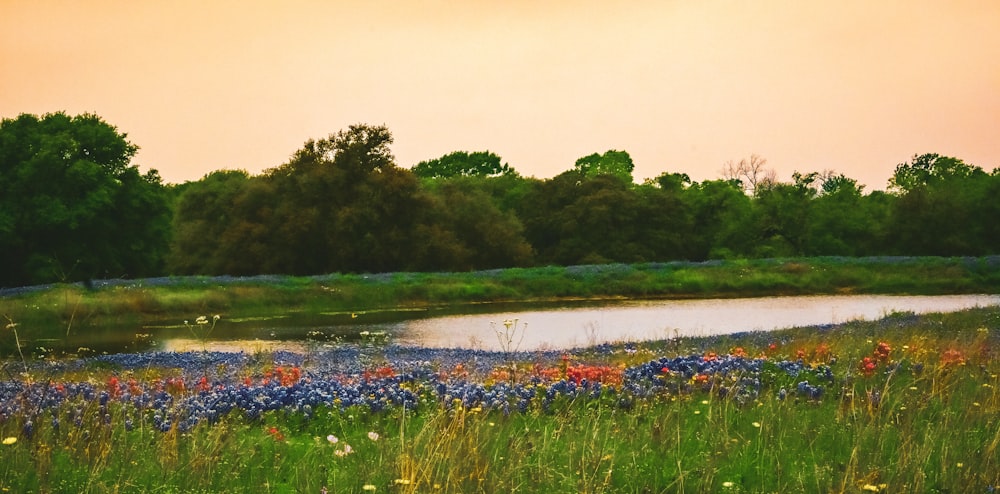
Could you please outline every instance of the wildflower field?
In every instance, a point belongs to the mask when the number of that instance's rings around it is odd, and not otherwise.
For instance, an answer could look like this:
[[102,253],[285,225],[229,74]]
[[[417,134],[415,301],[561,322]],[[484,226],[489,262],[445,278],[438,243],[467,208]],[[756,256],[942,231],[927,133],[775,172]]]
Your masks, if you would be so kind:
[[0,384],[0,492],[684,492],[994,492],[1000,484],[1000,307],[949,314],[891,314],[882,320],[724,336],[612,344],[569,351],[530,352],[423,349],[384,344],[341,344],[298,353],[150,353],[106,355],[75,359],[6,359]]

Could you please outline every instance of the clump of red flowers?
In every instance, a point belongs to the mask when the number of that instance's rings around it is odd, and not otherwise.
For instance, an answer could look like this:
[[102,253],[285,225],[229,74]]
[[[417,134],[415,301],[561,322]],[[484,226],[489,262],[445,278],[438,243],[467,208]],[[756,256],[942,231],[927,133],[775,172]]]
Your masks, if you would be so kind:
[[364,381],[369,381],[373,379],[390,378],[396,376],[396,372],[392,367],[387,365],[377,367],[373,370],[364,370],[363,377]]
[[879,364],[888,364],[891,352],[891,346],[886,342],[879,342],[874,349],[872,357],[864,357],[859,364],[859,371],[866,376],[870,376],[874,374],[877,369]]
[[[592,383],[614,384],[619,386],[623,381],[623,369],[618,367],[580,364],[570,365],[568,357],[557,367],[546,367],[536,363],[528,375],[546,382],[553,382],[565,379],[579,385],[585,380]],[[490,379],[496,381],[505,381],[511,378],[510,369],[503,368],[493,369],[490,375]],[[664,367],[664,374],[669,372]]]
[[589,382],[599,382],[607,384],[621,384],[623,380],[621,369],[614,367],[577,364],[578,365],[570,367],[566,369],[567,379],[579,384],[585,379]]
[[882,363],[887,363],[889,360],[889,356],[891,352],[891,348],[889,344],[885,342],[879,342],[873,352],[878,361]]
[[119,379],[115,376],[111,376],[108,381],[107,385],[109,393],[112,398],[117,398],[120,392]]
[[285,437],[281,431],[274,427],[270,427],[267,432],[275,441],[284,441]]
[[439,379],[443,381],[450,379],[463,379],[468,377],[469,373],[462,363],[457,363],[454,367],[450,372],[445,369],[439,370]]
[[278,366],[274,372],[278,380],[282,386],[289,386],[293,385],[299,381],[301,377],[301,371],[297,366],[282,367]]
[[172,395],[184,393],[186,388],[184,380],[181,378],[168,378],[166,381],[166,391]]
[[942,353],[941,358],[941,364],[947,367],[952,366],[963,365],[966,360],[962,352],[958,350],[954,349],[949,349]]
[[877,368],[877,363],[870,357],[864,357],[859,364],[859,370],[863,375],[868,376],[873,375]]

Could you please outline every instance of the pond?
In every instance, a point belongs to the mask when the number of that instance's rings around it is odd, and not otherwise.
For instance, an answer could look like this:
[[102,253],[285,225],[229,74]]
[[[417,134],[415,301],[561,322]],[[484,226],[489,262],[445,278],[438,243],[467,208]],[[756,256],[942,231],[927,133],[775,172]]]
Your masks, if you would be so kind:
[[[609,342],[654,340],[679,336],[701,336],[839,323],[855,320],[875,320],[896,312],[928,313],[957,311],[969,308],[1000,305],[1000,295],[897,296],[876,295],[838,295],[724,299],[625,301],[590,303],[483,305],[463,308],[463,313],[449,313],[443,310],[390,311],[312,316],[292,316],[262,320],[223,319],[208,338],[194,338],[189,328],[182,325],[148,327],[120,351],[155,349],[170,351],[198,350],[245,351],[277,350],[306,351],[315,347],[368,338],[405,345],[445,348],[503,350],[505,346],[522,350],[567,349]],[[512,334],[514,340],[505,344],[498,338],[497,331]]]

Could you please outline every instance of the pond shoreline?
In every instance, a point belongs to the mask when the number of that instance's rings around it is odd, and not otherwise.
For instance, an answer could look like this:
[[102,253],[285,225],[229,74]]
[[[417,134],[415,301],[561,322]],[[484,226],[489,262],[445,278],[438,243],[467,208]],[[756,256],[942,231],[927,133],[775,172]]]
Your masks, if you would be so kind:
[[[88,334],[122,327],[133,333],[148,325],[177,324],[219,314],[223,321],[291,315],[330,315],[348,322],[359,314],[387,314],[403,310],[434,312],[502,307],[506,305],[591,304],[606,302],[744,298],[770,296],[860,294],[930,295],[1000,293],[1000,256],[951,258],[929,257],[888,257],[854,258],[832,257],[592,265],[560,267],[515,268],[456,273],[333,274],[316,276],[184,277],[98,281],[89,285],[67,284],[0,290],[0,312],[21,328],[22,335],[33,340],[52,340],[70,337],[86,338]],[[9,354],[14,345],[0,338],[0,353]]]

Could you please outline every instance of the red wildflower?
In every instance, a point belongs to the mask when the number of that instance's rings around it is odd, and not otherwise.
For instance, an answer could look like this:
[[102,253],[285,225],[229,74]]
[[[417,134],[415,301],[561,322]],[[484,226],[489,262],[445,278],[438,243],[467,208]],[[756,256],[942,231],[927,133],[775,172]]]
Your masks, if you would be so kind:
[[494,381],[500,382],[501,381],[508,381],[511,379],[509,371],[506,369],[495,369],[491,371],[490,378]]
[[954,349],[950,349],[942,353],[941,359],[941,363],[946,366],[962,365],[966,362],[965,358],[961,351]]
[[301,370],[297,367],[277,367],[274,372],[279,383],[283,386],[289,386],[293,385],[299,381],[301,377]]
[[279,441],[284,441],[284,436],[282,432],[276,428],[272,427],[268,429],[268,434],[270,434],[274,440]]
[[822,343],[815,348],[814,356],[814,360],[818,362],[824,362],[828,361],[831,353],[829,347],[826,343]]
[[859,369],[865,376],[869,376],[873,375],[877,367],[876,362],[869,357],[864,357],[859,364]]
[[118,397],[120,390],[119,383],[119,379],[115,376],[111,376],[108,381],[108,390],[111,397]]
[[185,384],[183,379],[179,378],[168,378],[166,382],[166,389],[168,393],[174,394],[178,393],[182,393],[186,390]]
[[569,367],[566,371],[567,379],[579,384],[584,380],[591,382],[601,382],[607,384],[620,384],[622,381],[622,373],[620,369],[608,366],[596,366],[579,364],[573,367]]
[[891,349],[890,345],[885,342],[879,342],[873,352],[873,353],[878,360],[883,363],[888,362]]

